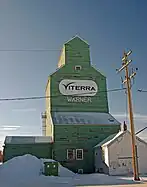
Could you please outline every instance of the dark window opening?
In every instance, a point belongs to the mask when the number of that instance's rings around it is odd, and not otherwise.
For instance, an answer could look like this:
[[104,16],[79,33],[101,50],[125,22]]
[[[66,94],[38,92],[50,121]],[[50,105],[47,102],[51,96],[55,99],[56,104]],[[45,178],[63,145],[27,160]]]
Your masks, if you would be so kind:
[[80,70],[83,68],[80,66],[75,66],[75,70],[79,71]]
[[75,153],[74,149],[67,149],[67,159],[70,160],[74,160],[75,158]]

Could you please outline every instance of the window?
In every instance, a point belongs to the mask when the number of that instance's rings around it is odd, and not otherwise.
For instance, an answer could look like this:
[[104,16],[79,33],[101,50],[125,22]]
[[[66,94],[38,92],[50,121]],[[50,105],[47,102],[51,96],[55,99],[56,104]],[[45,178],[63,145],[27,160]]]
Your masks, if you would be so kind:
[[76,160],[83,160],[83,149],[76,149]]
[[67,159],[70,160],[74,160],[75,158],[75,150],[73,149],[67,149]]
[[82,69],[83,68],[79,65],[77,65],[76,67],[75,65],[75,70],[79,70],[78,71]]

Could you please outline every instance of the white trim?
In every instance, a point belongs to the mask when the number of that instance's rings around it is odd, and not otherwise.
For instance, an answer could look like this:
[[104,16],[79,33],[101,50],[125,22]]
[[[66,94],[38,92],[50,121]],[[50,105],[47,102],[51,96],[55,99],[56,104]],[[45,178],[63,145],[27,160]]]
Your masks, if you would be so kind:
[[[71,148],[67,149],[66,154],[67,154],[66,158],[68,159],[66,160],[74,160],[75,158],[75,150],[74,149],[70,149]],[[73,159],[70,159],[68,155],[69,150],[71,151],[72,150],[73,155]]]
[[[76,160],[83,160],[83,149],[76,149]],[[78,151],[82,151],[82,158],[80,159],[81,158],[77,158],[77,153]]]
[[[76,65],[75,68],[76,71],[78,71],[82,69],[82,66],[80,65]],[[78,68],[80,69],[77,69]]]

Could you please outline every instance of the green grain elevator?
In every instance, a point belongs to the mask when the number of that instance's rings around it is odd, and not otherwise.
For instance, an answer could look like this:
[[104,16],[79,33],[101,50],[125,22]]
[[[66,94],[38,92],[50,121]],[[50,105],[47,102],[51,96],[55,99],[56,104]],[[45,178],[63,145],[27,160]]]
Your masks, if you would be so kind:
[[59,162],[64,166],[75,172],[84,173],[90,173],[94,172],[94,155],[93,150],[94,146],[110,135],[116,133],[120,130],[120,123],[109,113],[109,109],[107,95],[106,77],[99,71],[94,68],[91,63],[89,44],[78,36],[76,36],[64,44],[58,64],[58,69],[53,74],[49,76],[46,88],[46,95],[51,97],[46,99],[46,110],[42,117],[43,117],[43,135],[48,136],[52,136],[54,140],[53,151],[53,159]]

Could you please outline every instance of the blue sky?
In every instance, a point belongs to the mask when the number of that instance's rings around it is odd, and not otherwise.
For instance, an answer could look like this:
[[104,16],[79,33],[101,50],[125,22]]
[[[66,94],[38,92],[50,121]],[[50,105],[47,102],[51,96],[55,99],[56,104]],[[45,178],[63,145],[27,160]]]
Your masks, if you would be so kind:
[[[139,93],[135,91],[138,89],[147,89],[146,81],[147,77],[146,70],[147,48],[147,44],[146,40],[147,36],[147,14],[146,10],[147,0],[122,0],[92,0],[94,1],[86,0],[81,1],[77,0],[20,0],[0,0],[0,91],[0,98],[39,96],[45,95],[45,88],[48,76],[50,74],[56,70],[61,48],[64,43],[72,37],[77,34],[86,40],[91,45],[91,55],[92,63],[96,68],[104,73],[107,77],[108,89],[121,88],[120,76],[116,74],[115,69],[121,66],[121,58],[124,50],[132,49],[133,53],[131,57],[133,61],[132,66],[139,69],[133,88],[133,101],[136,130],[141,128],[147,125],[147,94]],[[13,135],[17,134],[26,135],[41,135],[41,113],[45,108],[45,100],[35,100],[37,101],[0,102],[0,136],[2,141],[5,135]],[[109,98],[110,112],[115,115],[118,120],[123,121],[126,117],[126,97],[123,92],[109,93]],[[13,49],[50,49],[50,51],[39,52],[25,51],[6,51]],[[141,137],[147,138],[145,131]]]

